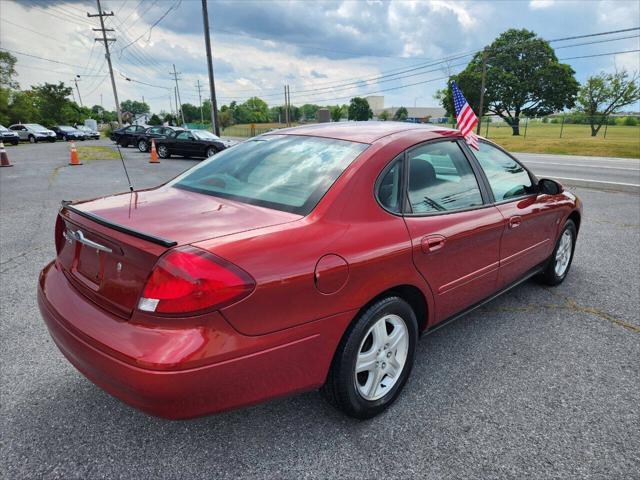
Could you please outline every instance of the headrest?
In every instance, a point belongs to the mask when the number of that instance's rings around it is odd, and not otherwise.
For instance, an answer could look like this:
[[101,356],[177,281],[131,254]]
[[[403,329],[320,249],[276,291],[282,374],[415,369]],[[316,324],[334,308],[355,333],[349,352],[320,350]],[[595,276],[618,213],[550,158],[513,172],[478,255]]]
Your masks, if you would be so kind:
[[412,158],[410,162],[410,168],[409,189],[413,191],[422,189],[434,183],[436,179],[435,169],[431,163],[423,159],[417,158]]

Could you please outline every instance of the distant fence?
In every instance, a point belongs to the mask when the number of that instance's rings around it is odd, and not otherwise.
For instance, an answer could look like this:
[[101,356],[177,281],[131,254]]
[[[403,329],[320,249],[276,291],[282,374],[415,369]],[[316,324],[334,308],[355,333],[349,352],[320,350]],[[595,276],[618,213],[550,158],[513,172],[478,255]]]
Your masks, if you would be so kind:
[[[588,117],[578,117],[567,115],[542,118],[520,118],[519,127],[519,135],[524,138],[567,139],[587,138],[592,137],[592,131]],[[600,138],[627,139],[635,135],[640,135],[639,121],[634,117],[628,117],[620,118],[609,117],[596,119],[596,124],[602,122],[596,136]],[[480,135],[486,138],[498,139],[513,135],[513,127],[499,118],[485,118],[481,122]],[[455,129],[456,124],[442,124]]]
[[225,136],[236,137],[241,137],[248,138],[266,133],[270,131],[279,129],[280,128],[285,128],[285,125],[279,126],[260,126],[260,124],[256,124],[251,126],[241,125],[236,125],[230,126],[222,130],[221,134]]

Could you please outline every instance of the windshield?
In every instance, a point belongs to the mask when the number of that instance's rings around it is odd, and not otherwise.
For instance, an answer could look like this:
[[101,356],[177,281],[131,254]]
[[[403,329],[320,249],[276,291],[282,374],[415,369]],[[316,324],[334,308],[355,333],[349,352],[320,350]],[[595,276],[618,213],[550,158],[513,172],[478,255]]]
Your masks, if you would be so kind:
[[197,138],[203,140],[219,140],[219,137],[208,131],[204,130],[193,130],[192,132],[196,137]]
[[41,125],[37,124],[25,124],[25,128],[26,127],[35,131],[47,131],[47,129]]
[[249,140],[221,152],[181,175],[169,184],[174,187],[303,215],[308,214],[346,168],[369,145],[347,141],[314,137],[287,135],[268,135]]
[[74,131],[75,129],[69,126],[60,126],[59,129],[63,131]]
[[7,128],[2,125],[0,125],[0,131],[10,131]]

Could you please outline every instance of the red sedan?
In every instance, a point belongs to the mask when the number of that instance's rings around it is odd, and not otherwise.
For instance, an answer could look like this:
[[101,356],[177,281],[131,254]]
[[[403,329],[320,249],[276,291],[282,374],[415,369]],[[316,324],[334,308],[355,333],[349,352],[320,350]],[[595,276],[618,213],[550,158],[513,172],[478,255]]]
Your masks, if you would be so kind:
[[70,362],[93,382],[130,405],[163,418],[186,418],[243,406],[291,393],[320,388],[329,401],[348,414],[363,419],[379,414],[397,398],[411,372],[418,336],[467,312],[535,274],[550,286],[561,283],[569,271],[581,218],[581,201],[554,181],[538,179],[506,151],[482,139],[478,151],[469,149],[458,131],[408,123],[368,122],[315,125],[275,132],[248,140],[211,158],[160,187],[72,204],[62,204],[55,229],[57,257],[40,274],[38,296],[40,309],[54,341]]

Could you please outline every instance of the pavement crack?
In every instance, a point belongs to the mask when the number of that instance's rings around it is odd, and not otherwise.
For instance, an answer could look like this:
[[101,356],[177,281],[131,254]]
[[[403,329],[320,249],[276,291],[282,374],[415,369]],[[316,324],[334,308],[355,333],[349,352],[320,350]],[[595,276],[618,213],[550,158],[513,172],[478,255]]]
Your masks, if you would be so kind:
[[640,333],[640,326],[634,324],[620,319],[613,315],[598,308],[585,306],[578,303],[578,301],[570,297],[565,297],[549,290],[545,289],[554,296],[565,300],[560,304],[547,304],[545,305],[533,304],[511,307],[506,307],[482,308],[481,310],[487,312],[525,312],[536,311],[541,309],[554,310],[567,310],[580,313],[584,313],[593,315],[608,322],[626,329],[635,333]]

